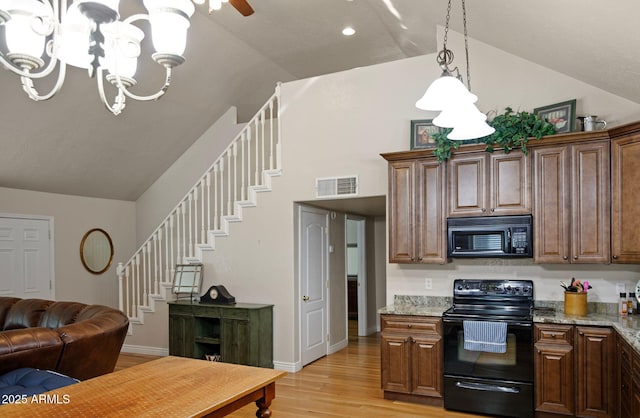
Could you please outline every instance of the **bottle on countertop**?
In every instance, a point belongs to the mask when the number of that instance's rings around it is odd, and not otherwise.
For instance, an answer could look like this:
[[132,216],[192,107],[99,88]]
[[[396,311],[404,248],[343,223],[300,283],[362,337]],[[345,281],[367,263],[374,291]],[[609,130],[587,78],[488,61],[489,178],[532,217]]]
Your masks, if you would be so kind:
[[628,306],[627,310],[629,315],[638,313],[637,312],[637,305],[636,296],[635,292],[629,292],[628,305]]
[[626,292],[621,292],[620,295],[620,304],[619,302],[620,309],[619,313],[623,316],[627,316],[628,314],[628,301],[626,296]]

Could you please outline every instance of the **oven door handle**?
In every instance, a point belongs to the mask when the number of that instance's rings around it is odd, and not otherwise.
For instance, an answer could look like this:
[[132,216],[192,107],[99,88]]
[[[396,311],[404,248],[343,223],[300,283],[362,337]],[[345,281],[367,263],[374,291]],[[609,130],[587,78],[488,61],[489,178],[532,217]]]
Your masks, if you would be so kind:
[[515,387],[509,387],[493,385],[480,383],[470,382],[456,382],[456,387],[473,390],[486,391],[505,393],[511,393],[515,394],[520,393],[520,389]]
[[[516,322],[504,321],[509,326],[513,326],[527,328],[532,328],[533,324],[532,322]],[[461,324],[465,319],[447,317],[443,315],[442,319],[443,323],[454,323]],[[491,321],[490,317],[481,317],[477,318],[467,318],[467,320],[476,321]],[[503,322],[502,320],[497,322]]]

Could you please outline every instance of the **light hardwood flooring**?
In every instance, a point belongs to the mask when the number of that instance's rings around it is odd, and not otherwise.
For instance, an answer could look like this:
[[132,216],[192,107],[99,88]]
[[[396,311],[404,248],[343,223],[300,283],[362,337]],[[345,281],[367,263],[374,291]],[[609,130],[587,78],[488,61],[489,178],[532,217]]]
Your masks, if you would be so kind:
[[[276,382],[276,397],[271,406],[274,418],[292,418],[315,417],[338,418],[368,417],[385,418],[443,417],[460,418],[479,417],[474,415],[446,411],[442,408],[385,400],[380,385],[380,372],[379,335],[360,337],[351,334],[351,327],[348,347],[334,354],[322,358],[304,367],[302,371],[289,374]],[[158,357],[122,353],[116,366],[117,370],[152,360]],[[252,403],[228,416],[235,418],[255,418],[256,407]]]

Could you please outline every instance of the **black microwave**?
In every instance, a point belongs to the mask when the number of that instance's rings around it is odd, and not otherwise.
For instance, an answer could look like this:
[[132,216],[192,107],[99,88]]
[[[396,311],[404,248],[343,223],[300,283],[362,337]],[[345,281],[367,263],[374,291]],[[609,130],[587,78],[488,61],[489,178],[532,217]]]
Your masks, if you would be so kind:
[[448,242],[448,257],[472,257],[476,258],[485,257],[533,257],[532,238],[532,215],[515,215],[511,216],[452,218],[447,218]]

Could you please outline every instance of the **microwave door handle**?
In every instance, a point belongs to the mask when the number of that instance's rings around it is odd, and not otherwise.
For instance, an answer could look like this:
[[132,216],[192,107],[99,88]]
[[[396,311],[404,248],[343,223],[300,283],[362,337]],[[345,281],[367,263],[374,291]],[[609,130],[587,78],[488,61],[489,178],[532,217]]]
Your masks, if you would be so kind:
[[512,234],[511,227],[508,227],[507,230],[507,253],[512,253]]

